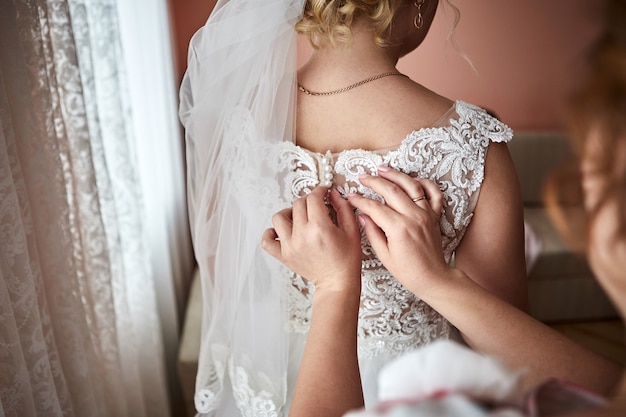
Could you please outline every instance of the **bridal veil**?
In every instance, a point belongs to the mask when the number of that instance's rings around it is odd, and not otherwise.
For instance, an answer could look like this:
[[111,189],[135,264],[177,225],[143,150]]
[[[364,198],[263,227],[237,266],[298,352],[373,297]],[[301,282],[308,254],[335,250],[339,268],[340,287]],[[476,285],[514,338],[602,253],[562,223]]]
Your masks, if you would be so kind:
[[301,16],[305,0],[220,0],[206,23],[193,37],[189,45],[188,67],[181,86],[179,115],[185,131],[188,178],[188,198],[193,244],[202,282],[203,304],[202,336],[196,387],[195,402],[198,412],[211,415],[226,401],[234,402],[239,410],[264,410],[266,416],[278,415],[287,398],[288,342],[286,297],[288,273],[259,247],[263,231],[271,225],[271,215],[286,205],[281,196],[275,148],[281,141],[294,141],[296,70],[296,34],[294,26]]

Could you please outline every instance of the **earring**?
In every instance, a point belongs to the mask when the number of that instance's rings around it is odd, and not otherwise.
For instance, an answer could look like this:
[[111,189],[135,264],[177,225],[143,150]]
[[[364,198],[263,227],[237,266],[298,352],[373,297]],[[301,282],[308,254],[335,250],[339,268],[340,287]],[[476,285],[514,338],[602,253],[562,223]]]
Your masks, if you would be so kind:
[[425,0],[414,0],[413,4],[417,9],[417,14],[414,19],[414,25],[416,29],[421,29],[424,23],[422,15],[421,10],[422,5],[425,3]]

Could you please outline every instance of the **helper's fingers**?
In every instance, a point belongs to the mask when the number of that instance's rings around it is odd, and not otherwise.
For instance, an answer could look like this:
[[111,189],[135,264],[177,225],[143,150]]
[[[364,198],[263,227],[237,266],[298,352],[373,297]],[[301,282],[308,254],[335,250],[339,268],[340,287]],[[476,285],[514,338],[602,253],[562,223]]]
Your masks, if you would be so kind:
[[376,254],[378,254],[379,258],[385,258],[388,251],[388,243],[387,238],[383,230],[366,214],[359,214],[359,221],[362,226],[369,241],[372,247]]
[[269,228],[263,233],[261,241],[261,247],[272,256],[281,261],[281,244],[275,229],[273,228]]
[[419,181],[421,185],[430,204],[430,208],[437,218],[441,216],[444,205],[444,196],[438,185],[434,182],[428,179],[420,179]]
[[330,220],[328,213],[328,208],[325,201],[328,191],[328,187],[322,186],[318,186],[308,195],[306,199],[307,211],[308,220],[315,219]]
[[[441,215],[444,202],[443,194],[436,183],[427,179],[414,178],[399,171],[383,166],[379,166],[379,176],[392,184],[387,184],[382,181],[378,181],[375,177],[371,178],[362,178],[361,181],[385,198],[386,204],[393,208],[400,213],[407,214],[416,206],[427,211],[432,211],[437,218]],[[397,187],[403,191],[405,195],[400,192],[399,193]],[[412,206],[408,200],[413,204]]]
[[397,226],[402,215],[398,213],[393,209],[378,201],[355,194],[350,194],[348,197],[351,204],[360,211],[368,216],[381,230],[393,230],[395,226]]
[[350,233],[358,233],[358,227],[352,206],[349,202],[342,197],[336,189],[333,189],[330,194],[330,201],[337,214],[337,222],[339,227]]
[[276,235],[279,239],[283,240],[290,239],[292,234],[293,225],[292,210],[291,208],[286,208],[274,214],[272,218],[272,223],[274,227]]
[[308,195],[299,198],[295,200],[292,205],[292,221],[294,225],[299,225],[306,224],[308,220],[308,205],[307,203]]
[[379,166],[379,177],[368,176],[364,176],[360,178],[361,183],[369,187],[384,198],[387,205],[402,214],[407,214],[415,210],[415,205],[423,209],[428,207],[425,191],[419,182],[411,177],[399,171],[383,166]]

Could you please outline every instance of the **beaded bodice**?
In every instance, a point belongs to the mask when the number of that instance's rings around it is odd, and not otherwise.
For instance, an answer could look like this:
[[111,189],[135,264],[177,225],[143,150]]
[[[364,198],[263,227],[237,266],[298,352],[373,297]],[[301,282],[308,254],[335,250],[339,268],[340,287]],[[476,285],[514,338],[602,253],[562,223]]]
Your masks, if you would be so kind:
[[[384,164],[414,176],[431,179],[439,185],[444,194],[445,206],[440,223],[445,259],[449,261],[460,242],[471,220],[483,179],[487,148],[490,141],[500,142],[511,140],[512,132],[508,127],[476,106],[457,101],[436,126],[413,131],[395,149],[380,151],[353,149],[334,154],[329,152],[322,154],[312,152],[288,142],[281,144],[279,169],[284,182],[281,187],[285,201],[291,201],[308,193],[319,184],[337,187],[341,194],[356,193],[382,201],[381,197],[360,183],[358,177],[363,173],[377,176],[377,167]],[[378,259],[366,237],[362,233],[362,289],[358,329],[360,358],[371,357],[382,354],[393,356],[437,338],[449,336],[449,326],[446,320],[397,282]],[[311,300],[314,289],[303,277],[292,274],[289,301],[290,329],[296,332],[306,332],[309,327]]]

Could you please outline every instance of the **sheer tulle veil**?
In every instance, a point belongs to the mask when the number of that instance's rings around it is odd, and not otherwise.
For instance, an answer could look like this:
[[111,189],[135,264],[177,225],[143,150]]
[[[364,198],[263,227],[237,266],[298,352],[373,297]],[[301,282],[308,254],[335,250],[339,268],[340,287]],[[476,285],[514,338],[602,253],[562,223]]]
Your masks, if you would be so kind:
[[181,86],[179,115],[185,131],[188,172],[188,197],[193,243],[202,281],[203,301],[202,337],[195,400],[197,411],[212,414],[226,401],[234,401],[239,409],[266,410],[265,416],[278,415],[287,398],[287,366],[289,353],[286,310],[287,272],[259,247],[262,231],[271,226],[271,214],[287,205],[281,191],[282,179],[278,177],[277,145],[284,141],[293,141],[296,76],[296,35],[294,26],[301,16],[305,0],[220,0],[206,23],[193,37],[190,43],[187,70]]

